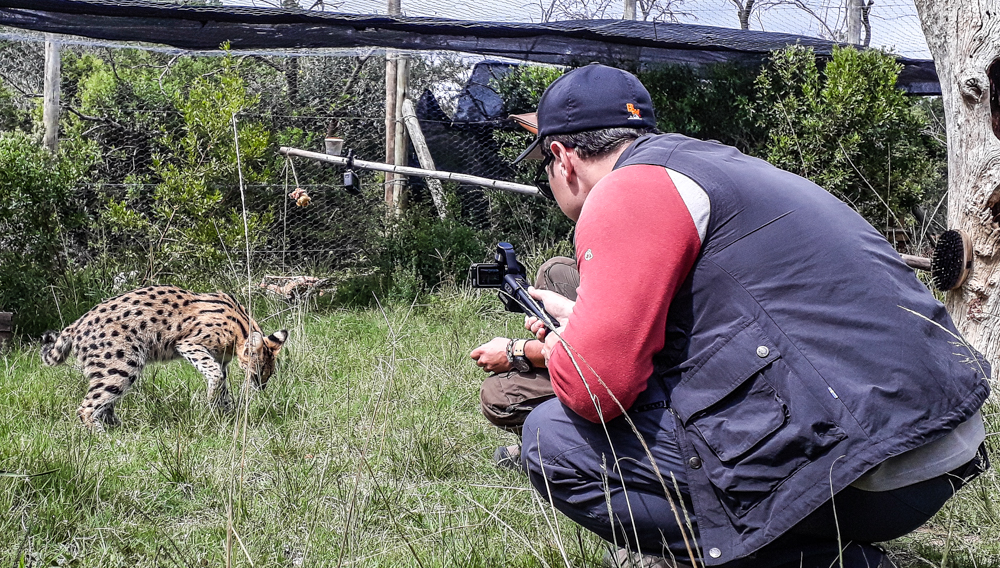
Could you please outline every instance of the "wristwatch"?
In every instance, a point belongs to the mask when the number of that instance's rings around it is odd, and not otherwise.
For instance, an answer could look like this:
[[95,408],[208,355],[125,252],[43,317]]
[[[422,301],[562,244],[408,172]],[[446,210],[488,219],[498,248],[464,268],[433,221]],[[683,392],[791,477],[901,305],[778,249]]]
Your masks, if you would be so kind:
[[507,357],[509,362],[514,369],[519,372],[525,372],[529,371],[533,368],[531,362],[525,355],[524,349],[528,340],[524,339],[518,339],[509,341],[507,348]]

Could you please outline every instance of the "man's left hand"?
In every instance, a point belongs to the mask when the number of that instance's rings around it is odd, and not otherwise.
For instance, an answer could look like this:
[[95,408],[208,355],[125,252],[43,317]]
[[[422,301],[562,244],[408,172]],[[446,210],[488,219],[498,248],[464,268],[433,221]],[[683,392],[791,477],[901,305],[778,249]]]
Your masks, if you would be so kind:
[[496,337],[490,341],[481,345],[472,351],[470,355],[484,371],[492,373],[501,373],[511,370],[511,365],[507,358],[507,346],[510,341],[510,338]]

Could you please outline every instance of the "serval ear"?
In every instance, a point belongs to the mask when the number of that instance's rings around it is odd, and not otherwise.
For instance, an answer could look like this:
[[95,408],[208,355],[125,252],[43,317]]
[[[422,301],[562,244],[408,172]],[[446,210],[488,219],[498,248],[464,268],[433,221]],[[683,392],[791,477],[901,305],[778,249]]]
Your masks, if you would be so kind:
[[246,341],[244,350],[247,355],[258,355],[261,353],[264,341],[263,335],[259,332],[251,332],[251,334]]
[[270,349],[276,354],[287,340],[288,336],[288,330],[281,330],[272,334],[265,339],[265,342]]

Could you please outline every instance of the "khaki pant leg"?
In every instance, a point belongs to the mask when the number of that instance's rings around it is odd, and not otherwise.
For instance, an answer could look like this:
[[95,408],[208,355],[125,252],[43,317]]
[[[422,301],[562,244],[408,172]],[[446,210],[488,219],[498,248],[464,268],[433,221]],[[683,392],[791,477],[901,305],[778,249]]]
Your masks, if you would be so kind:
[[520,435],[522,426],[529,412],[539,404],[556,396],[555,395],[546,369],[539,369],[522,373],[514,371],[491,375],[485,379],[481,387],[481,407],[484,415],[489,422],[503,429]]
[[573,258],[557,256],[548,260],[540,266],[536,275],[535,288],[554,291],[570,299],[575,301],[577,297],[577,288],[580,282],[580,277],[576,262]]

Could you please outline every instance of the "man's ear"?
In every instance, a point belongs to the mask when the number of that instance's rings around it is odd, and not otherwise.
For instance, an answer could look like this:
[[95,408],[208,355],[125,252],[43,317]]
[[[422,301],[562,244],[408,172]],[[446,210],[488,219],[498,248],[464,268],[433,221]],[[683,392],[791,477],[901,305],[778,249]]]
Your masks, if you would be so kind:
[[554,157],[552,168],[558,169],[558,173],[566,178],[569,183],[575,171],[575,160],[578,159],[574,149],[568,148],[559,142],[555,141],[550,144],[550,150]]

